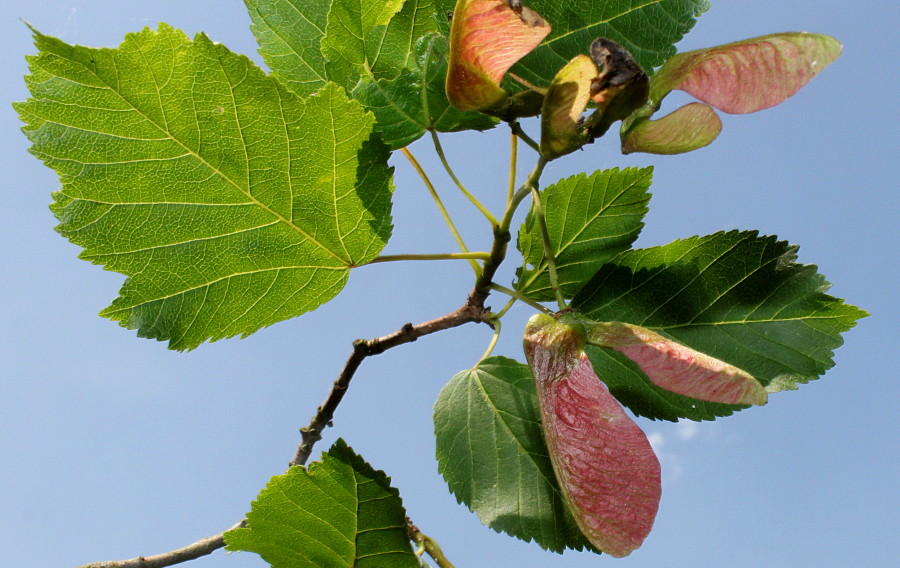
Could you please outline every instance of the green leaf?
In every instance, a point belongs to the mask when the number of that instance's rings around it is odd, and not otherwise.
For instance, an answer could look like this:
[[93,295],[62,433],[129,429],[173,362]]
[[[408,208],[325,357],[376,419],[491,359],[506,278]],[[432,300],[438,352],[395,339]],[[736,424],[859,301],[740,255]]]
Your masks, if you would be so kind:
[[63,188],[54,194],[52,209],[61,222],[57,231],[85,249],[80,257],[129,276],[116,299],[102,314],[145,336],[168,341],[173,349],[190,349],[207,340],[250,334],[261,328],[312,310],[335,296],[343,288],[351,268],[376,258],[390,235],[391,170],[386,164],[388,153],[382,143],[369,139],[374,118],[332,84],[313,97],[301,100],[244,58],[200,35],[193,41],[164,23],[158,30],[128,35],[119,49],[88,49],[35,33],[40,55],[29,58],[31,73],[27,80],[33,99],[17,105],[34,153],[59,173]]
[[322,53],[320,43],[325,34],[328,13],[334,0],[244,0],[252,20],[251,29],[260,46],[259,52],[273,73],[297,93],[305,96],[324,86],[327,81],[326,59]]
[[496,126],[497,120],[480,113],[458,110],[449,103],[444,90],[444,82],[447,70],[448,41],[437,34],[430,34],[419,40],[417,47],[416,70],[405,70],[397,79],[389,80],[383,79],[365,84],[354,93],[355,97],[377,116],[375,129],[390,148],[397,149],[409,145],[431,128],[441,132],[453,132],[470,129],[482,131]]
[[322,52],[328,62],[329,79],[351,90],[359,76],[367,69],[374,69],[387,26],[393,16],[403,6],[403,0],[333,0],[328,14],[325,35],[321,41]]
[[464,371],[454,376],[441,392],[435,405],[434,418],[439,469],[457,499],[476,513],[481,521],[493,529],[527,541],[535,540],[541,547],[560,552],[566,548],[581,549],[590,546],[581,534],[560,493],[541,428],[535,386],[528,366],[504,357],[491,357],[479,363],[476,368]]
[[553,0],[530,0],[528,6],[543,16],[552,26],[552,32],[537,48],[513,67],[512,72],[536,85],[547,85],[559,69],[577,54],[587,53],[593,40],[599,37],[612,39],[630,52],[646,72],[660,65],[675,53],[674,45],[693,27],[696,18],[709,8],[708,0],[610,0],[602,2],[591,0],[576,0],[568,2]]
[[[796,247],[772,237],[761,237],[755,232],[732,232],[676,241],[664,246],[625,252],[601,268],[573,300],[572,307],[595,321],[619,321],[644,326],[702,352],[745,370],[766,385],[769,392],[791,388],[817,378],[833,365],[833,350],[842,344],[841,333],[850,329],[865,312],[825,293],[830,286],[813,266],[796,263]],[[596,372],[609,384],[620,383],[639,388],[638,382],[613,376],[614,365],[622,361],[617,357]],[[677,408],[663,409],[656,415],[654,409],[645,407],[635,411],[646,416],[670,419]],[[648,393],[639,393],[634,397],[650,405],[656,401]],[[597,351],[592,351],[596,365]]]
[[260,45],[260,53],[276,75],[297,93],[304,95],[318,90],[329,80],[337,83],[352,91],[361,79],[367,82],[379,79],[396,79],[404,69],[415,69],[415,41],[436,29],[434,0],[331,0],[304,1],[298,0],[245,0],[253,21],[252,30]]
[[322,462],[315,462],[308,467],[295,466],[286,473],[272,478],[251,506],[246,527],[228,531],[225,535],[228,550],[256,552],[274,568],[310,568],[331,567],[378,568],[382,567],[415,568],[419,565],[408,541],[406,515],[398,491],[390,486],[390,479],[381,471],[376,471],[340,439],[323,456]]
[[[642,220],[647,211],[653,167],[595,171],[589,176],[581,174],[565,179],[542,190],[541,196],[549,235],[556,257],[556,265],[560,286],[565,297],[571,298],[597,270],[602,265],[617,254],[628,249],[635,240],[643,226]],[[515,289],[538,301],[549,301],[555,298],[550,285],[540,229],[533,209],[519,231],[518,246],[524,257],[524,266],[517,270]]]

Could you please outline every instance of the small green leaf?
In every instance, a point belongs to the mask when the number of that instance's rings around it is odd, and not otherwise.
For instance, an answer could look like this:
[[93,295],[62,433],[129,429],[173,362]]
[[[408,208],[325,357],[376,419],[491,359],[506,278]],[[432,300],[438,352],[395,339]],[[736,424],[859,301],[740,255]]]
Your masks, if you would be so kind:
[[328,79],[342,85],[349,91],[353,88],[360,75],[375,69],[388,24],[403,5],[403,0],[333,0],[328,14],[325,34],[321,41],[322,53],[327,60]]
[[314,462],[307,468],[296,466],[283,475],[273,477],[253,503],[247,517],[247,526],[229,531],[225,535],[228,550],[255,552],[274,568],[382,568],[417,568],[418,562],[412,551],[407,534],[406,514],[398,491],[390,486],[390,479],[381,471],[377,471],[339,439],[319,462]]
[[302,95],[314,92],[331,80],[352,91],[360,80],[367,82],[379,79],[396,79],[404,69],[415,69],[415,46],[418,39],[436,30],[434,0],[392,0],[388,2],[372,0],[245,0],[253,21],[252,30],[260,45],[260,53],[273,72],[293,90]]
[[431,34],[419,40],[417,47],[416,70],[405,70],[397,79],[389,80],[384,79],[364,84],[352,95],[376,115],[375,128],[385,143],[392,149],[401,148],[410,144],[432,128],[440,132],[454,132],[464,130],[488,130],[496,125],[497,120],[478,112],[460,111],[450,104],[443,90],[447,67],[448,44],[446,39],[436,34]]
[[[830,286],[813,266],[796,264],[796,248],[772,237],[761,237],[755,232],[734,231],[676,241],[666,246],[624,252],[601,268],[573,299],[572,307],[594,321],[619,321],[643,326],[695,349],[747,371],[772,391],[790,388],[817,378],[833,365],[833,350],[842,345],[841,333],[850,329],[865,312],[825,293]],[[653,413],[644,408],[642,414]]]
[[62,189],[54,194],[52,209],[61,222],[56,230],[85,250],[80,257],[128,276],[119,296],[102,314],[147,337],[169,341],[172,349],[192,349],[204,341],[251,334],[261,328],[315,309],[341,292],[351,268],[376,258],[390,235],[391,174],[384,145],[369,138],[375,118],[332,83],[304,101],[248,61],[200,34],[194,41],[163,23],[158,30],[128,35],[119,49],[93,49],[75,46],[35,33],[40,55],[29,58],[31,73],[27,80],[33,99],[16,105],[33,145],[31,151],[60,174]]
[[553,30],[538,47],[511,69],[513,73],[538,86],[547,85],[559,69],[575,56],[586,52],[594,39],[600,37],[610,38],[628,50],[645,71],[659,66],[675,53],[675,44],[694,26],[696,18],[709,8],[708,0],[661,0],[637,2],[633,0],[608,0],[601,2],[593,0],[574,0],[563,2],[556,0],[528,0],[528,6],[541,15],[552,25]]
[[704,104],[694,102],[681,107],[666,116],[656,120],[638,119],[622,136],[622,154],[637,152],[670,155],[688,152],[707,146],[716,139],[722,128],[721,120],[712,108]]
[[[572,297],[598,268],[617,254],[629,248],[643,227],[642,218],[646,214],[653,167],[595,171],[589,176],[581,174],[565,179],[541,191],[548,231],[555,255],[560,286],[565,297]],[[533,210],[519,231],[518,246],[524,257],[524,266],[517,270],[515,289],[539,301],[549,301],[555,298],[550,285],[540,230]]]
[[658,72],[651,84],[651,102],[656,105],[672,90],[680,89],[727,113],[738,114],[755,112],[779,104],[794,94],[840,55],[842,47],[837,40],[827,35],[806,33],[779,33],[750,39],[710,48],[681,53],[671,58]]
[[535,540],[541,547],[560,552],[566,548],[580,549],[590,546],[581,534],[559,491],[542,432],[534,383],[528,366],[504,357],[492,357],[481,362],[476,368],[464,371],[454,376],[441,392],[435,405],[434,417],[439,469],[457,499],[476,513],[481,521],[493,529],[527,541]]

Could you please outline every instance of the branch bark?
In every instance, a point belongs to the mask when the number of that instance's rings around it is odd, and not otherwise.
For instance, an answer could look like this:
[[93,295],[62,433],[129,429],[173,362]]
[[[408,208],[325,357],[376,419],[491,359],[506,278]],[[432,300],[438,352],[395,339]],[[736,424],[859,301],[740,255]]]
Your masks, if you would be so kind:
[[[308,425],[301,429],[301,442],[289,466],[304,465],[310,457],[314,444],[320,440],[322,431],[330,424],[355,372],[365,358],[382,353],[394,347],[414,341],[420,337],[472,322],[486,322],[489,311],[483,304],[486,293],[476,296],[474,292],[462,307],[441,317],[415,325],[408,323],[395,332],[375,339],[354,341],[352,352],[324,401]],[[85,565],[78,568],[164,568],[192,560],[207,555],[225,546],[224,533],[234,529],[244,527],[248,522],[244,519],[227,530],[203,539],[185,547],[158,555],[118,561],[102,561]]]

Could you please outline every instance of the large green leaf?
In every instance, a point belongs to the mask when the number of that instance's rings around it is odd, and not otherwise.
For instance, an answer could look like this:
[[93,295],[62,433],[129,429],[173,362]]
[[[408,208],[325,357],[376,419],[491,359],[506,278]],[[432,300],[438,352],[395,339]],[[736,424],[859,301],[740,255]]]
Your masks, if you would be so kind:
[[61,222],[57,230],[85,250],[80,257],[129,276],[114,304],[101,313],[144,336],[170,341],[172,349],[194,348],[204,341],[244,334],[311,310],[334,297],[343,288],[351,268],[371,261],[383,248],[390,234],[391,169],[386,166],[387,150],[380,142],[369,140],[374,119],[333,84],[302,100],[243,58],[199,34],[194,41],[165,24],[158,30],[129,35],[119,49],[92,49],[70,45],[36,33],[39,55],[29,58],[31,74],[26,80],[34,98],[17,105],[34,153],[60,174],[62,189],[54,194],[53,210]]
[[324,86],[327,81],[326,60],[321,51],[320,43],[325,34],[328,13],[334,0],[244,0],[252,20],[251,29],[260,46],[259,52],[273,73],[298,94],[307,95]]
[[602,2],[591,0],[576,0],[565,2],[554,0],[529,0],[526,4],[545,18],[554,29],[540,46],[513,67],[512,72],[534,84],[547,85],[559,69],[577,54],[587,53],[591,42],[598,37],[610,38],[629,50],[643,69],[648,72],[676,53],[674,45],[692,28],[696,20],[709,6],[708,0],[610,0]]
[[398,491],[390,486],[390,480],[383,472],[375,470],[342,441],[338,440],[319,462],[315,462],[308,467],[295,466],[286,473],[272,478],[251,506],[246,527],[233,530],[225,534],[227,549],[255,552],[275,568],[319,568],[324,567],[383,568],[415,568],[419,565],[408,540],[406,516]]
[[[643,227],[642,218],[646,214],[653,167],[596,171],[589,176],[581,174],[565,179],[542,190],[541,197],[551,244],[555,253],[558,278],[565,297],[572,297],[597,270],[603,264],[619,253],[629,248]],[[516,289],[534,299],[542,301],[551,300],[555,297],[550,285],[540,229],[533,208],[519,232],[518,246],[524,257],[524,266],[517,270]]]
[[[812,265],[796,264],[796,248],[773,237],[759,237],[756,232],[731,232],[676,241],[664,246],[625,252],[603,267],[573,299],[572,306],[595,321],[621,321],[644,326],[747,371],[767,386],[769,392],[788,389],[817,378],[833,365],[833,350],[842,344],[841,334],[867,313],[825,293],[830,286]],[[647,393],[637,393],[642,405],[635,412],[651,417],[671,419],[675,416],[698,417],[684,413],[685,400],[678,400],[679,409],[668,400],[656,401]],[[610,369],[622,362],[602,362],[595,350],[593,357],[599,377],[625,388],[628,377],[610,375]],[[729,410],[721,407],[708,409],[714,414]],[[630,388],[642,388],[638,381],[630,381]],[[633,366],[622,372],[634,372]]]
[[460,111],[450,104],[445,94],[444,83],[447,70],[448,43],[444,37],[432,33],[418,41],[416,70],[406,70],[395,80],[382,79],[362,85],[354,94],[359,101],[376,115],[376,130],[387,145],[393,149],[401,148],[411,143],[431,129],[441,132],[451,132],[470,129],[483,131],[496,125],[496,120],[481,113]]
[[533,540],[543,547],[558,552],[566,548],[581,549],[589,547],[565,505],[555,477],[540,424],[540,416],[533,378],[527,365],[502,357],[492,357],[479,363],[476,368],[464,371],[454,376],[441,392],[435,405],[434,418],[439,469],[457,499],[476,513],[482,522],[494,529],[527,541]]

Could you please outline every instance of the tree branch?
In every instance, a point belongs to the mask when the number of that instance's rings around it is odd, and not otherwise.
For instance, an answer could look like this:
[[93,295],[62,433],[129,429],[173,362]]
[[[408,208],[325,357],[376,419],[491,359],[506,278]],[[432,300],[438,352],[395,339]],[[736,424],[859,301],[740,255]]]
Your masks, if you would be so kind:
[[225,546],[224,534],[229,531],[246,526],[246,520],[242,520],[227,530],[212,536],[205,538],[185,547],[158,555],[147,557],[143,556],[121,561],[104,561],[92,563],[83,566],[79,568],[163,568],[195,559],[210,554],[216,550]]
[[[409,539],[415,543],[436,562],[440,568],[454,568],[453,564],[446,558],[437,542],[420,531],[414,524],[411,519],[407,516],[407,527]],[[416,553],[421,555],[421,552]]]
[[485,322],[489,311],[483,305],[483,298],[479,304],[470,300],[456,310],[438,318],[415,325],[408,323],[396,332],[375,339],[354,341],[352,352],[332,387],[325,400],[307,426],[301,429],[301,442],[294,457],[290,462],[291,466],[305,464],[311,454],[313,445],[322,438],[322,432],[326,426],[330,425],[337,407],[340,403],[357,369],[365,358],[382,353],[387,350],[400,345],[412,342],[425,335],[473,322]]

